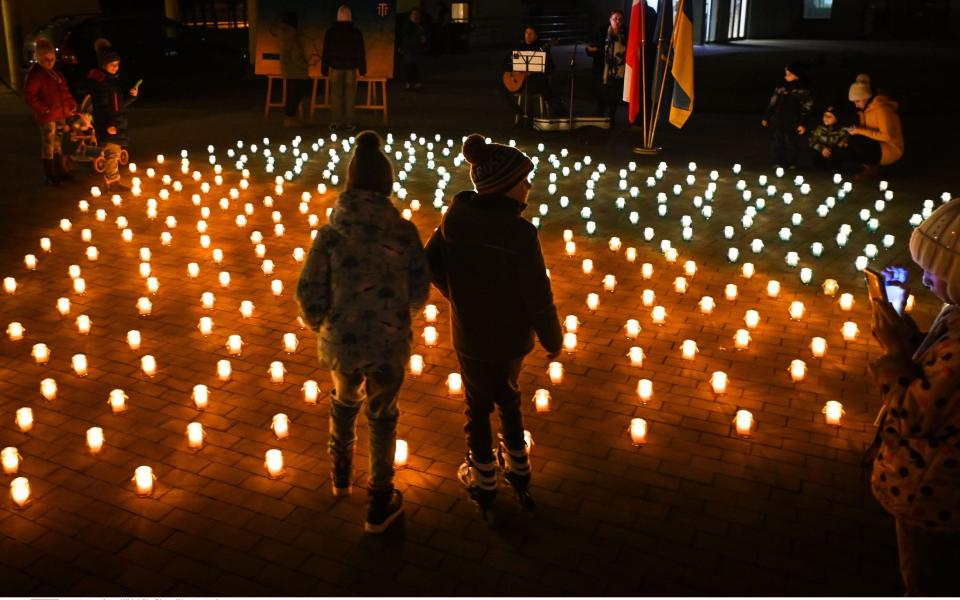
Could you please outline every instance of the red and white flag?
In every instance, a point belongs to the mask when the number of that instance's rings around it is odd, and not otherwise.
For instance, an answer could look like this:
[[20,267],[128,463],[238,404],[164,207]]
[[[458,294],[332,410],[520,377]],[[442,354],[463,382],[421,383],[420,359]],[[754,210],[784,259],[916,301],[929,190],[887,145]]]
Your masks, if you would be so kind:
[[623,101],[628,103],[628,122],[634,122],[641,109],[641,104],[645,101],[641,83],[644,65],[640,55],[642,45],[646,43],[645,36],[646,29],[645,22],[645,0],[633,0],[630,17],[624,80]]

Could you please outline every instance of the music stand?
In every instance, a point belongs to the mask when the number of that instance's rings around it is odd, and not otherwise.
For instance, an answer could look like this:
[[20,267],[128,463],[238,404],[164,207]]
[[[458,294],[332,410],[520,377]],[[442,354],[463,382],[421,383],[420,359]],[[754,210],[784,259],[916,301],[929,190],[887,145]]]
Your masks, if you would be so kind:
[[547,118],[533,119],[533,129],[547,131],[559,131],[570,130],[585,127],[596,127],[606,129],[610,129],[610,119],[602,117],[574,117],[574,86],[577,50],[580,43],[574,45],[570,61],[570,85],[569,118]]
[[[512,64],[512,70],[515,72],[536,73],[545,73],[546,69],[546,51],[515,50],[511,52]],[[525,123],[529,122],[528,107],[528,90],[529,74],[524,80],[523,106],[524,110],[523,118]]]

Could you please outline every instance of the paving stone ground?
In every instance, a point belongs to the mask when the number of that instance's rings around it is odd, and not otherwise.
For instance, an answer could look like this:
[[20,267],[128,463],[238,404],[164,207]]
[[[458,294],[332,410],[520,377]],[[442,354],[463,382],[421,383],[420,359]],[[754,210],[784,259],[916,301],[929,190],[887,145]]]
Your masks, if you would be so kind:
[[[6,260],[18,291],[0,298],[3,327],[16,320],[27,329],[23,341],[0,340],[0,445],[17,447],[34,497],[22,510],[5,494],[0,509],[0,568],[6,593],[14,595],[154,595],[491,594],[892,595],[900,593],[892,520],[873,501],[859,465],[879,402],[866,368],[879,349],[870,336],[869,306],[854,260],[869,242],[881,247],[875,265],[905,259],[909,216],[944,190],[915,185],[876,212],[877,183],[860,183],[822,219],[815,207],[838,191],[827,173],[804,173],[813,188],[808,196],[770,170],[732,173],[735,157],[703,153],[693,186],[685,183],[687,164],[671,164],[653,189],[646,184],[658,161],[642,161],[625,179],[640,190],[637,200],[616,188],[631,156],[597,156],[578,173],[573,169],[584,153],[575,149],[561,163],[573,171],[550,196],[548,156],[561,148],[524,146],[541,160],[528,218],[546,203],[540,236],[560,314],[580,317],[576,353],[563,355],[564,382],[551,385],[542,348],[528,356],[521,380],[526,427],[531,431],[535,513],[522,513],[505,488],[498,498],[502,524],[492,531],[481,523],[454,476],[464,452],[462,400],[447,393],[446,376],[458,368],[449,340],[449,307],[434,290],[430,300],[440,308],[438,347],[423,345],[424,316],[415,318],[414,351],[425,356],[426,371],[402,387],[399,437],[409,442],[410,460],[396,477],[406,499],[405,520],[382,537],[364,536],[365,497],[360,488],[348,499],[332,498],[326,449],[330,377],[317,366],[314,334],[298,326],[292,294],[300,268],[293,256],[294,247],[310,248],[308,214],[323,224],[338,187],[322,177],[332,147],[344,158],[334,170],[343,177],[347,156],[328,138],[318,152],[314,131],[299,144],[310,156],[302,173],[277,192],[272,178],[292,168],[291,139],[270,140],[278,169],[265,175],[263,150],[215,148],[224,183],[217,185],[205,147],[190,147],[189,170],[213,187],[208,194],[178,166],[178,146],[167,149],[165,163],[140,159],[141,194],[116,205],[77,186],[75,197],[91,205],[57,214],[16,252],[36,254],[40,266],[30,273],[16,260]],[[425,241],[441,216],[431,205],[437,178],[419,141],[403,207],[422,202],[412,218]],[[739,224],[745,203],[735,185],[740,178],[767,205],[747,231]],[[751,307],[762,316],[748,350],[733,350],[732,337]],[[692,201],[704,193],[712,168],[720,171],[712,219],[705,220]],[[158,479],[153,497],[139,498],[130,479],[139,465],[151,466]],[[160,292],[150,296],[138,271],[140,247],[148,248]],[[916,289],[915,315],[923,327],[931,321],[938,304],[927,291]],[[737,437],[731,422],[738,408],[752,411],[758,425],[750,438]],[[849,313],[819,287],[828,276],[856,298]],[[269,448],[282,449],[286,466],[282,479],[269,479],[262,463]],[[435,150],[455,192],[468,184],[466,168],[441,155]],[[634,416],[649,422],[648,444],[634,448],[626,429]],[[669,316],[657,327],[639,296],[650,288]],[[107,444],[97,457],[85,452],[85,430],[102,426]],[[259,230],[276,274],[265,276],[249,235]],[[828,427],[821,412],[827,399],[843,402],[843,426]],[[197,420],[208,433],[202,450],[188,449],[184,428]],[[366,477],[366,428],[361,422],[355,478],[361,489]],[[291,437],[277,441],[269,427],[274,413],[290,416]],[[13,415],[19,407],[32,407],[36,424],[28,434],[18,431]],[[684,295],[672,290],[688,259],[699,267]],[[126,392],[130,410],[112,415],[106,399],[113,388]],[[210,386],[210,407],[198,412],[190,399],[194,384]],[[601,161],[606,164],[593,201],[584,199],[585,182]],[[234,163],[241,153],[249,156],[250,188],[242,191]],[[538,387],[551,391],[552,410],[538,415],[531,398]],[[716,397],[708,379],[718,369],[730,375],[729,392]],[[323,390],[316,406],[304,403],[300,387],[312,378]],[[804,381],[793,385],[786,368],[798,357],[810,368]],[[41,341],[53,351],[49,364],[35,365],[30,348]],[[67,268],[79,264],[88,291],[74,294]],[[788,243],[777,238],[795,211],[804,217]],[[654,397],[643,404],[635,393],[640,378],[653,380]],[[684,339],[694,339],[700,352],[692,362],[681,359],[679,347]],[[814,335],[828,340],[824,359],[812,359],[808,346]],[[197,222],[206,207],[210,249],[201,249]],[[243,336],[242,356],[229,356],[224,344],[231,333]],[[48,402],[39,394],[42,378],[57,380],[57,398]],[[865,208],[880,220],[880,230],[870,234],[857,213]],[[86,354],[90,372],[82,378],[71,369],[72,355]],[[861,328],[857,340],[845,343],[839,328],[848,319]],[[159,365],[153,378],[140,372],[140,356],[150,354]],[[228,382],[217,380],[216,362],[230,359],[234,373]],[[636,344],[648,355],[641,367],[631,366],[626,351]],[[294,354],[282,351],[281,336],[293,331],[301,343]],[[267,371],[273,360],[286,368],[283,384],[271,383]],[[579,210],[591,206],[598,231],[590,237]],[[142,332],[142,348],[132,352],[124,338],[131,328]],[[137,316],[136,301],[144,295],[154,302],[150,317]],[[94,322],[90,335],[78,334],[74,321],[82,313]],[[844,222],[854,231],[845,249],[833,240]],[[801,320],[790,320],[787,307],[798,299],[808,310]],[[637,340],[627,340],[623,327],[632,318],[643,326]],[[713,315],[702,315],[697,302],[707,294],[717,301]],[[564,255],[563,230],[572,229],[577,255]],[[658,248],[669,239],[680,257],[671,265]],[[681,240],[682,215],[692,217],[693,240]],[[204,315],[214,319],[213,333],[204,337],[196,326]],[[134,239],[124,243],[116,219],[126,217]],[[601,296],[598,311],[590,313],[584,301],[591,291]],[[667,193],[667,217],[656,216],[658,192]],[[757,181],[762,173],[779,189],[771,198]],[[770,278],[783,283],[778,299],[765,295]],[[217,295],[213,310],[200,307],[204,290]],[[603,292],[602,276],[616,275],[616,291]],[[240,317],[241,300],[256,304],[252,318]],[[68,317],[55,311],[60,296],[72,302]],[[234,224],[248,202],[252,209],[245,228]],[[736,301],[723,299],[727,282],[739,286]],[[800,283],[800,266],[814,269],[811,285]],[[282,238],[273,234],[273,210],[286,228]],[[784,254],[798,251],[799,268],[786,267]],[[750,280],[739,274],[747,260],[757,268]],[[270,294],[271,278],[284,282],[280,297]],[[156,197],[159,215],[148,219],[147,202]],[[826,246],[820,259],[808,251],[815,240]],[[84,257],[89,244],[101,251],[96,263]],[[741,251],[737,264],[725,260],[729,246]],[[228,289],[216,281],[220,270],[232,274]],[[618,253],[606,247],[611,235],[624,242]],[[645,281],[640,264],[651,262],[655,275]],[[761,255],[749,250],[754,237],[766,244]],[[183,184],[182,192],[161,181],[164,174]],[[897,238],[891,251],[880,244],[888,232]],[[595,263],[592,276],[581,272],[584,257]],[[635,264],[625,260],[627,246],[639,251]],[[213,263],[212,248],[223,249],[223,265]],[[186,273],[190,261],[201,267],[195,280]],[[52,252],[41,251],[40,237],[50,237]],[[736,228],[733,240],[723,239],[726,224]],[[644,227],[655,228],[652,242],[643,240]],[[70,232],[58,228],[60,218],[71,220]],[[399,132],[392,149],[405,152]]]

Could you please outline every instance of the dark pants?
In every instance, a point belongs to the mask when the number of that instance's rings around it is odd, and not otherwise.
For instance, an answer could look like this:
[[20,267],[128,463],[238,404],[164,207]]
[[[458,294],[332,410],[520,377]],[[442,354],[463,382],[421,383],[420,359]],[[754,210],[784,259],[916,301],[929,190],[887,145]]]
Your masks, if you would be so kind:
[[860,135],[850,135],[848,144],[838,155],[838,160],[846,165],[854,166],[871,165],[879,165],[882,154],[880,143],[867,137]]
[[499,412],[500,432],[507,447],[513,449],[525,449],[523,420],[521,410],[521,396],[518,381],[524,357],[495,361],[474,360],[458,354],[466,397],[466,421],[464,429],[468,448],[477,462],[488,463],[493,461],[493,443],[490,416],[496,406]]
[[411,85],[420,84],[421,80],[420,62],[417,58],[413,60],[404,60],[404,70],[405,84]]
[[773,129],[772,133],[771,152],[771,159],[774,164],[785,167],[796,165],[798,160],[800,147],[803,142],[803,138],[794,131],[786,131],[778,129]]
[[530,74],[527,80],[528,92],[528,101],[531,102],[535,101],[535,96],[539,95],[543,97],[548,109],[548,116],[553,117],[563,117],[567,111],[564,104],[553,88],[547,75],[541,74]]
[[624,79],[609,78],[606,84],[602,83],[602,78],[598,78],[595,83],[597,94],[597,99],[598,111],[600,115],[609,117],[611,122],[611,128],[614,124],[617,111],[623,102]]
[[960,596],[960,580],[956,575],[956,554],[960,544],[960,534],[930,532],[897,519],[896,527],[901,573],[905,587],[905,596]]
[[287,117],[293,117],[297,116],[298,107],[302,101],[309,93],[311,83],[309,79],[288,79],[286,82],[286,101],[283,114]]

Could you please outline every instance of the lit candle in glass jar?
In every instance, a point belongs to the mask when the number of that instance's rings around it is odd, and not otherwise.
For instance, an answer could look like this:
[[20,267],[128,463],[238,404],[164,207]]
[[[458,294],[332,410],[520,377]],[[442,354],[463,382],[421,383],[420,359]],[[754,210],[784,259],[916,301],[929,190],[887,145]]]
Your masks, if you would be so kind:
[[608,292],[612,292],[615,290],[617,283],[616,277],[611,274],[606,274],[603,279],[603,284],[604,290]]
[[812,354],[815,358],[821,358],[824,356],[827,349],[827,343],[825,339],[821,337],[814,337],[810,343],[810,347]]
[[191,396],[196,408],[199,410],[205,410],[208,404],[209,398],[209,390],[207,386],[202,384],[194,385]]
[[644,289],[641,294],[641,303],[645,306],[651,306],[655,303],[656,299],[655,292],[651,289]]
[[243,318],[249,318],[252,316],[254,309],[254,305],[252,301],[248,300],[243,300],[240,304],[240,312]]
[[86,284],[84,278],[77,278],[73,280],[73,286],[74,292],[80,295],[84,295],[86,290]]
[[451,395],[457,395],[463,392],[462,376],[458,373],[454,372],[449,374],[447,379],[447,383],[448,391]]
[[735,347],[738,350],[742,350],[747,349],[751,340],[751,337],[748,330],[744,329],[738,329],[736,332],[734,337]]
[[201,317],[198,324],[198,328],[202,335],[209,336],[212,331],[213,324],[213,320],[209,317]]
[[799,320],[803,318],[805,312],[805,308],[803,302],[799,301],[794,301],[790,303],[789,312],[789,316],[791,320]]
[[50,402],[56,398],[58,386],[55,380],[51,378],[46,378],[41,381],[40,386],[41,395]]
[[0,453],[0,462],[2,462],[4,473],[10,475],[15,474],[19,471],[21,458],[21,457],[16,447],[5,447]]
[[15,278],[11,277],[7,277],[3,279],[4,289],[7,294],[14,294],[17,287],[17,283]]
[[57,309],[61,316],[65,316],[68,315],[71,309],[71,304],[69,298],[58,298],[56,305]]
[[127,332],[126,339],[127,343],[131,350],[135,351],[140,349],[141,343],[141,333],[137,330],[131,330]]
[[608,243],[609,249],[614,252],[618,252],[622,245],[621,239],[618,237],[611,237]]
[[282,281],[278,279],[271,280],[271,290],[274,296],[281,296],[283,292],[283,285]]
[[425,307],[423,312],[426,322],[431,323],[436,322],[438,315],[438,309],[436,305],[432,304],[425,305]]
[[37,364],[45,364],[49,361],[50,355],[50,351],[46,345],[42,343],[33,345],[31,354]]
[[841,330],[844,341],[855,341],[858,335],[859,331],[857,324],[851,321],[846,321],[843,325]]
[[738,289],[736,285],[728,283],[725,287],[725,298],[729,301],[736,301],[738,293]]
[[593,261],[590,259],[584,259],[581,266],[583,274],[590,275],[593,270]]
[[798,383],[804,379],[807,368],[805,362],[799,359],[793,359],[788,370],[789,370],[791,378],[794,383]]
[[86,315],[81,315],[77,317],[76,324],[79,333],[85,335],[90,333],[91,328],[92,324],[90,318]]
[[694,277],[697,271],[697,266],[695,262],[691,260],[687,260],[684,265],[684,272],[687,277]]
[[698,348],[694,340],[687,339],[682,342],[681,347],[681,353],[684,360],[693,361],[698,350]]
[[239,356],[242,351],[242,346],[243,344],[241,336],[236,334],[232,334],[227,338],[226,346],[228,353],[234,356]]
[[664,306],[659,306],[654,306],[651,312],[651,317],[653,322],[658,325],[662,325],[665,321],[667,314]]
[[651,380],[647,379],[642,379],[638,381],[637,392],[639,398],[642,403],[646,403],[653,397],[653,385]]
[[187,425],[186,432],[188,442],[188,446],[192,449],[199,449],[203,446],[205,434],[202,424],[198,422],[192,422]]
[[230,360],[222,359],[217,362],[217,370],[218,378],[222,381],[226,381],[230,380],[232,370]]
[[425,326],[423,333],[424,343],[429,347],[435,347],[438,342],[438,333],[435,327],[431,326]]
[[395,448],[394,465],[397,469],[406,466],[409,456],[409,447],[407,441],[397,438]]
[[15,504],[21,508],[29,504],[31,491],[28,479],[25,477],[18,477],[13,479],[10,485],[10,491],[11,497]]
[[641,446],[646,443],[647,429],[647,422],[641,418],[632,418],[629,429],[631,440],[634,446]]
[[781,287],[780,282],[776,280],[769,280],[767,286],[767,295],[772,298],[775,298],[779,296]]
[[289,419],[285,413],[279,413],[274,415],[272,419],[271,428],[276,438],[281,440],[287,438],[289,435]]
[[563,380],[564,370],[562,363],[555,361],[549,363],[548,368],[548,375],[552,384],[557,385],[561,384]]
[[687,290],[687,281],[685,277],[677,277],[674,282],[674,288],[676,292],[681,294],[685,294]]
[[20,322],[11,322],[6,329],[8,336],[11,341],[18,341],[22,340],[25,332],[25,330]]
[[143,497],[147,497],[152,495],[156,478],[150,466],[140,466],[136,468],[133,480],[135,483],[137,494]]
[[146,283],[146,287],[149,293],[154,294],[158,293],[159,285],[159,280],[155,277],[152,276],[147,278]]
[[283,456],[281,450],[277,449],[269,449],[265,455],[265,467],[271,478],[278,478],[282,476],[284,468]]
[[27,407],[22,407],[17,409],[15,419],[17,425],[21,432],[25,433],[30,431],[33,427],[34,421],[32,408]]
[[741,273],[743,277],[748,279],[752,278],[755,273],[755,268],[753,264],[748,262],[743,264],[741,268]]
[[634,319],[630,319],[625,323],[626,337],[629,339],[634,339],[638,336],[641,329],[640,325],[638,320]]
[[630,348],[627,355],[630,359],[632,366],[642,366],[644,358],[644,353],[641,347],[634,346]]
[[625,257],[627,261],[632,263],[636,261],[637,256],[637,252],[636,248],[632,247],[628,247],[625,251]]
[[564,320],[564,327],[567,332],[576,333],[579,325],[579,321],[577,317],[571,314],[566,316]]
[[285,333],[283,336],[283,343],[284,351],[291,354],[296,352],[298,345],[298,340],[295,333]]
[[209,292],[203,292],[201,295],[201,306],[205,309],[213,309],[215,301],[215,297],[213,293]]
[[412,377],[418,377],[422,375],[424,367],[424,360],[422,355],[416,354],[411,354],[409,361],[409,372]]
[[219,272],[218,278],[219,284],[220,282],[221,287],[227,288],[230,284],[230,276],[229,272]]
[[37,259],[35,255],[31,254],[27,254],[24,258],[25,267],[29,270],[34,271],[37,267]]
[[89,452],[94,455],[99,454],[102,450],[105,441],[102,428],[98,427],[92,427],[87,429],[86,434],[86,444]]
[[125,402],[128,398],[122,389],[113,389],[108,396],[108,403],[110,406],[113,413],[119,413],[125,411],[127,407]]
[[742,409],[737,411],[734,421],[736,432],[739,436],[747,437],[751,435],[754,425],[754,419],[752,413],[747,410]]
[[141,366],[143,373],[149,377],[155,377],[157,369],[157,365],[156,361],[154,357],[150,355],[144,355],[141,359]]
[[563,345],[566,352],[571,354],[576,352],[577,344],[577,337],[575,333],[568,332],[563,335]]
[[826,402],[822,412],[825,416],[827,425],[840,426],[841,424],[841,419],[845,412],[841,403],[835,400],[831,400]]
[[83,354],[75,354],[72,358],[71,363],[73,369],[77,375],[82,377],[87,375],[87,368],[88,368],[86,356]]
[[534,401],[535,407],[538,413],[549,412],[550,408],[551,395],[549,391],[545,389],[537,389],[534,394]]
[[313,405],[317,403],[319,392],[319,387],[316,381],[312,380],[306,380],[301,388],[303,393],[305,403]]
[[595,293],[589,293],[586,300],[587,306],[590,312],[595,312],[599,305],[599,295]]
[[94,246],[89,246],[86,250],[86,257],[89,261],[93,262],[98,260],[99,254],[98,249]]
[[152,302],[146,297],[140,297],[138,300],[136,305],[139,313],[142,316],[149,316],[152,311]]
[[565,244],[565,252],[568,257],[573,257],[576,253],[576,246],[575,242],[571,241],[567,241]]
[[283,363],[280,361],[273,361],[270,365],[269,370],[270,378],[272,383],[276,384],[283,383],[284,379],[284,375],[285,369]]
[[720,371],[716,371],[711,374],[710,385],[715,395],[724,395],[727,390],[728,379],[726,373]]
[[644,279],[648,279],[652,278],[654,271],[653,265],[650,263],[643,263],[641,267],[641,274]]
[[715,307],[715,303],[712,297],[708,296],[703,296],[699,302],[699,307],[702,314],[711,314]]
[[191,278],[194,278],[198,277],[200,271],[198,263],[192,262],[187,265],[188,276]]
[[671,247],[664,252],[664,256],[665,260],[669,263],[675,263],[678,258],[678,252],[676,248]]
[[753,309],[751,309],[746,311],[744,317],[744,321],[748,329],[754,329],[758,326],[760,321],[760,317],[759,312]]
[[823,290],[824,294],[831,297],[835,295],[839,288],[837,281],[833,279],[826,279],[823,284]]
[[854,302],[854,298],[852,294],[848,293],[844,293],[840,295],[839,302],[841,310],[846,311],[852,310]]

